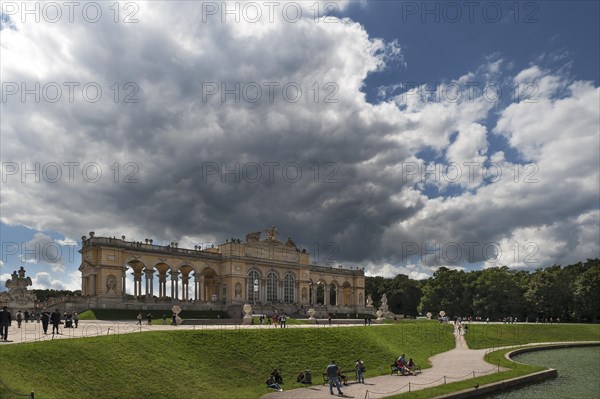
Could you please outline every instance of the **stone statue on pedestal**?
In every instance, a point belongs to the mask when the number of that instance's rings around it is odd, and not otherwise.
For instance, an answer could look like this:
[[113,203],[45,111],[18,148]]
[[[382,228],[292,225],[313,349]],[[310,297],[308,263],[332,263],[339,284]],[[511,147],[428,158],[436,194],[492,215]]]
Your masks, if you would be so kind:
[[8,279],[5,284],[9,291],[0,293],[0,302],[5,303],[7,307],[34,308],[34,303],[37,299],[35,295],[27,290],[27,287],[32,285],[32,281],[30,277],[25,277],[25,269],[21,266],[18,272],[14,271],[11,276],[11,279]]

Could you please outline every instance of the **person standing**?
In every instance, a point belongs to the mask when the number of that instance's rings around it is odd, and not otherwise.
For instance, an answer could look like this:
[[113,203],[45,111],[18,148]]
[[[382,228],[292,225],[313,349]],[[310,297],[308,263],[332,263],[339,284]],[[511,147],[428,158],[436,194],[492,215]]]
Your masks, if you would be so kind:
[[20,310],[19,310],[16,316],[17,326],[19,328],[21,328],[21,324],[23,319],[23,315]]
[[43,331],[45,335],[47,335],[48,325],[49,325],[50,315],[48,311],[44,308],[41,315],[41,319]]
[[28,323],[30,316],[30,314],[27,309],[24,313],[25,324],[26,323]]
[[359,359],[358,358],[355,365],[356,373],[356,378],[358,383],[365,383],[364,378],[365,365],[363,361]]
[[141,311],[139,314],[138,312],[137,319],[137,325],[141,325],[142,323],[142,316]]
[[8,311],[7,306],[4,306],[2,312],[0,312],[0,339],[7,341],[8,333],[8,328],[11,324],[12,320],[11,315],[12,314]]
[[285,312],[281,315],[281,323],[280,321],[281,328],[285,328],[286,326],[287,316]]
[[333,386],[336,387],[339,395],[343,395],[343,392],[341,390],[341,386],[339,380],[339,368],[333,359],[326,369],[326,373],[329,381],[330,394],[333,395]]
[[59,311],[59,309],[55,309],[55,310],[50,316],[50,322],[52,323],[53,327],[52,334],[56,333],[56,334],[60,335],[59,330],[59,325],[61,322],[61,315]]
[[73,315],[73,319],[75,326],[75,328],[78,328],[79,317],[77,312],[74,312]]

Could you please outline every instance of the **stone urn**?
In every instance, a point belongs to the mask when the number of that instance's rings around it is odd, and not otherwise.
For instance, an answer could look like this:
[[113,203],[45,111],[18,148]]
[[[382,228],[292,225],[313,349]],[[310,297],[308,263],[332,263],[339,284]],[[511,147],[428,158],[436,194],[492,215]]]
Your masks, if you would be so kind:
[[431,312],[428,312],[426,315],[426,316],[430,321],[433,315]]
[[243,325],[251,325],[252,323],[252,318],[251,314],[252,310],[252,306],[249,304],[244,304],[243,307],[244,316],[243,317]]
[[384,312],[380,309],[376,311],[377,318],[374,322],[379,324],[383,323],[384,319],[382,316],[383,316]]
[[315,324],[317,320],[314,317],[314,316],[316,313],[316,311],[312,308],[310,308],[307,312],[307,313],[309,316],[308,320],[310,324]]
[[172,307],[172,311],[176,316],[176,321],[177,325],[180,325],[182,323],[182,319],[180,318],[179,314],[181,311],[181,310],[180,306],[176,305]]

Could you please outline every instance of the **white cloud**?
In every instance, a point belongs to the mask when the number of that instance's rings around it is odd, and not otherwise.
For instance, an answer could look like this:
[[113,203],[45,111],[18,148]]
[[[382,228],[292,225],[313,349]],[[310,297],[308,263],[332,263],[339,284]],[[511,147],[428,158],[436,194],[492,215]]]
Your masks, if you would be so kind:
[[[42,253],[43,246],[75,249],[70,240],[94,230],[98,236],[126,236],[128,240],[154,239],[155,243],[178,241],[184,247],[221,240],[275,224],[303,246],[335,240],[344,263],[369,261],[369,273],[409,273],[420,278],[441,264],[457,265],[425,255],[417,268],[394,265],[407,263],[402,243],[448,246],[497,243],[504,250],[510,239],[538,241],[540,262],[566,261],[599,253],[593,224],[598,222],[598,127],[599,89],[589,82],[573,81],[534,64],[511,79],[516,84],[534,84],[536,103],[522,100],[505,107],[479,96],[454,101],[438,101],[447,87],[497,78],[510,63],[495,55],[474,72],[467,72],[441,86],[435,94],[397,96],[375,105],[367,103],[364,92],[365,78],[394,63],[405,63],[402,40],[390,43],[371,37],[362,25],[346,19],[314,21],[309,15],[293,24],[279,17],[272,23],[221,23],[220,16],[204,21],[199,2],[142,2],[138,24],[116,24],[108,18],[96,23],[23,24],[15,20],[17,30],[2,30],[2,80],[29,84],[55,82],[99,83],[104,95],[98,103],[85,102],[78,88],[76,100],[70,103],[66,90],[58,103],[24,101],[17,95],[4,103],[2,158],[20,168],[2,184],[2,222],[65,235],[61,241],[39,232],[30,243],[39,245],[38,256],[51,264],[54,272],[64,271],[65,262],[52,261],[52,252]],[[447,181],[430,181],[402,170],[407,162],[424,163],[416,154],[425,149],[435,152],[444,163],[496,162],[504,172],[500,181],[487,185],[479,168],[473,181],[466,179],[466,168],[453,197],[428,198],[427,189],[449,190],[455,187]],[[222,102],[220,93],[206,97],[207,84],[220,89],[236,86],[262,88],[260,101],[235,100],[231,94]],[[279,164],[271,181],[265,167],[258,182],[225,173],[250,162]],[[523,158],[536,164],[527,169],[506,159],[512,158],[490,146],[490,134],[502,135]],[[291,184],[281,172],[282,165],[302,165],[302,179]],[[282,87],[293,82],[301,86],[303,95],[295,102],[283,99]],[[487,259],[484,253],[471,255],[466,251],[461,260],[477,264]],[[125,83],[135,82],[137,103],[123,103],[123,96],[133,92]],[[274,101],[269,101],[266,82],[277,82]],[[63,177],[52,183],[52,163],[58,164]],[[22,173],[24,168],[33,169],[38,162],[40,179]],[[492,110],[500,116],[495,128],[487,124]],[[118,102],[113,99],[115,81],[120,91]],[[208,165],[219,168],[215,174],[206,174]],[[102,174],[93,183],[97,166]],[[300,3],[305,11],[312,4]],[[338,102],[325,102],[327,95]]]

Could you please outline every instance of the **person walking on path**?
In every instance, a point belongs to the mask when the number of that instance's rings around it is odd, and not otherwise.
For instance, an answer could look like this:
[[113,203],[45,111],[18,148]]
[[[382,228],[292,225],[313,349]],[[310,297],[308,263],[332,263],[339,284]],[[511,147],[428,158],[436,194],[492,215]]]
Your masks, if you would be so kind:
[[363,361],[359,359],[357,359],[355,366],[357,383],[365,383],[364,378],[364,371],[366,370],[365,365]]
[[73,319],[75,326],[75,328],[78,328],[79,317],[77,312],[74,312],[73,315]]
[[7,341],[8,333],[8,328],[11,324],[12,321],[11,314],[8,310],[6,306],[4,306],[2,312],[0,312],[0,339],[4,341]]
[[55,332],[60,335],[59,330],[59,325],[61,322],[61,316],[59,310],[60,309],[55,309],[55,311],[51,314],[50,318],[50,322],[51,322],[53,326],[52,333],[53,335]]
[[46,336],[48,328],[48,327],[50,319],[50,315],[48,311],[44,308],[41,314],[41,319],[43,331]]
[[19,310],[16,316],[17,326],[19,328],[21,328],[22,321],[23,319],[23,315],[20,310]]
[[137,325],[141,325],[142,323],[142,316],[141,311],[137,316]]
[[326,371],[329,383],[330,394],[333,395],[333,386],[336,387],[339,395],[343,395],[343,392],[341,390],[341,386],[339,380],[339,368],[333,359],[330,364],[327,366]]

